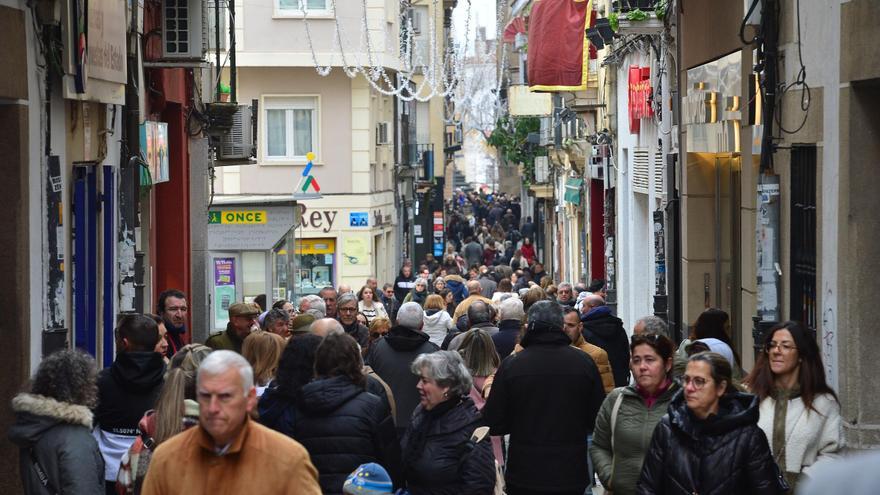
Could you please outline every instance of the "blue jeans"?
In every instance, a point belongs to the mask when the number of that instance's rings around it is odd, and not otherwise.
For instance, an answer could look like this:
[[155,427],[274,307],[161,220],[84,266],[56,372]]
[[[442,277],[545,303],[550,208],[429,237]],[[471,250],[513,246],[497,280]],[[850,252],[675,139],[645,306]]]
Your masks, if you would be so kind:
[[592,444],[592,434],[589,434],[587,438],[588,448],[588,469],[589,481],[588,490],[591,490],[592,487],[595,486],[595,476],[594,472],[593,465],[589,452]]

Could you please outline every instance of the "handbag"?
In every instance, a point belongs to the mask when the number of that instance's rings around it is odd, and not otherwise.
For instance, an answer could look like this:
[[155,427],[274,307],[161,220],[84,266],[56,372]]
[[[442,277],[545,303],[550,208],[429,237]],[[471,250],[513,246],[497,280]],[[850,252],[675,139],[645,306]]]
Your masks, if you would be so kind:
[[[614,464],[615,456],[613,455],[614,451],[614,442],[616,422],[619,411],[623,398],[623,394],[621,391],[617,396],[612,408],[610,420],[611,437],[611,441],[612,463],[610,480],[613,480],[614,470]],[[613,495],[613,491],[606,487],[605,494],[608,495]]]
[[[495,486],[493,491],[493,495],[506,495],[506,489],[504,475],[501,467],[497,460],[494,460],[494,464],[496,477]],[[490,427],[482,426],[475,429],[470,439],[474,444],[478,443],[489,436]]]
[[53,484],[49,481],[49,477],[38,461],[35,454],[35,453],[32,447],[29,451],[30,458],[32,466],[34,469],[41,484],[45,488],[54,495],[58,495],[59,491],[55,489]]

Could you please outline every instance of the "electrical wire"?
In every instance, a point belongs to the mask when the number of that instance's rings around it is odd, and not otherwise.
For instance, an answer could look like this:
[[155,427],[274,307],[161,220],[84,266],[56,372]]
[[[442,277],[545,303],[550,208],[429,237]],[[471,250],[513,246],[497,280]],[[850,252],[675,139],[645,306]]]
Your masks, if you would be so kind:
[[[798,60],[800,67],[797,75],[794,81],[782,88],[779,97],[779,110],[774,117],[779,130],[786,134],[795,134],[803,129],[807,121],[811,102],[811,91],[809,86],[806,81],[806,68],[803,61],[802,50],[802,42],[800,20],[800,0],[796,0],[796,16],[798,39],[797,37]],[[783,126],[781,116],[783,112],[783,108],[784,96],[791,90],[798,87],[802,88],[802,95],[800,105],[801,110],[804,114],[801,122],[798,127],[792,130],[788,130]]]
[[756,8],[761,0],[753,0],[745,16],[744,17],[739,30],[739,37],[742,43],[746,45],[750,45],[759,39],[757,35],[750,40],[745,40],[745,29],[748,20],[754,12]]

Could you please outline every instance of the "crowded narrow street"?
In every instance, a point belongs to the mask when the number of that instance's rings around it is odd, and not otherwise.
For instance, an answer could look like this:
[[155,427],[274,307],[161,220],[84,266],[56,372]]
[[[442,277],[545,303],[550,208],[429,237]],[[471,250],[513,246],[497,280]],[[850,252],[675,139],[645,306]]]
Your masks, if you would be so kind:
[[0,494],[49,495],[374,495],[681,495],[880,494],[880,383],[873,377],[880,341],[880,279],[872,268],[880,257],[880,113],[880,0],[160,0],[0,0],[0,129],[0,195],[7,206],[0,237],[0,268],[11,313],[2,323],[7,365],[1,379]]

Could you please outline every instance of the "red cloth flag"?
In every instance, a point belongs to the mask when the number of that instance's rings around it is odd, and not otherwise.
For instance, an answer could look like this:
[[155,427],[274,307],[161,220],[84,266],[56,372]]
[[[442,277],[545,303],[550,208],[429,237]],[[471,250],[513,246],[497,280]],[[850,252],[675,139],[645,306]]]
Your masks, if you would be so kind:
[[529,22],[528,69],[528,82],[531,91],[572,91],[585,90],[587,86],[589,57],[589,43],[585,35],[590,17],[587,13],[592,12],[592,0],[534,0]]

